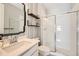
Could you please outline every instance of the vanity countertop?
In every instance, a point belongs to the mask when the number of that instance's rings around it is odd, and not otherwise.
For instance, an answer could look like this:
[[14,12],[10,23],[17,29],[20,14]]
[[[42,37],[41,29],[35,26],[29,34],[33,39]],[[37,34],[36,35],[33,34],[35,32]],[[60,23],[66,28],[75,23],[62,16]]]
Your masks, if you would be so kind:
[[8,47],[4,48],[1,49],[0,47],[0,56],[16,56],[20,55],[26,51],[27,51],[32,47],[40,41],[37,39],[30,39],[22,38],[24,39],[20,40],[16,43],[15,43]]

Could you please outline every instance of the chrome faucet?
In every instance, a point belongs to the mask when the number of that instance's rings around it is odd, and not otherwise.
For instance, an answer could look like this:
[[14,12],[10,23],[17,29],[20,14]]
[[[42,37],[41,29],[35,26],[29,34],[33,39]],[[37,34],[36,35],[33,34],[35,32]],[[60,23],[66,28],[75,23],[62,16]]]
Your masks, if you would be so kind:
[[17,36],[14,36],[13,41],[16,42],[17,42]]
[[17,41],[17,36],[13,36],[12,38],[11,36],[10,43],[18,42]]

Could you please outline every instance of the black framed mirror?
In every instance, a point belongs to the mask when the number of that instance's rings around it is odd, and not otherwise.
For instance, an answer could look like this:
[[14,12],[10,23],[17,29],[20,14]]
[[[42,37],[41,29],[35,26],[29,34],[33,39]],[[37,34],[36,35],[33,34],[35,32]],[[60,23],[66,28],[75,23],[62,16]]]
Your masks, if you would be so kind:
[[1,15],[0,13],[1,21],[0,19],[1,25],[0,29],[3,31],[0,31],[0,36],[4,36],[17,35],[21,33],[24,33],[25,32],[26,20],[26,15],[25,4],[23,3],[0,3],[0,6],[1,10],[0,8]]

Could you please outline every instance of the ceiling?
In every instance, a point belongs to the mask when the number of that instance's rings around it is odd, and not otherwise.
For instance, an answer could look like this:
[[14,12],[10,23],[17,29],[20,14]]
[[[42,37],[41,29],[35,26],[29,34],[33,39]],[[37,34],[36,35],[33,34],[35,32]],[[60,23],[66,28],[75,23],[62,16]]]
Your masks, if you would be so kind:
[[73,8],[71,7],[75,4],[69,3],[43,3],[43,4],[47,10],[56,9],[61,9],[66,7],[71,8]]
[[59,13],[59,10],[63,10],[67,11],[71,10],[74,4],[75,3],[42,3],[45,7],[47,9],[47,13],[53,13],[55,9],[56,12],[56,9]]

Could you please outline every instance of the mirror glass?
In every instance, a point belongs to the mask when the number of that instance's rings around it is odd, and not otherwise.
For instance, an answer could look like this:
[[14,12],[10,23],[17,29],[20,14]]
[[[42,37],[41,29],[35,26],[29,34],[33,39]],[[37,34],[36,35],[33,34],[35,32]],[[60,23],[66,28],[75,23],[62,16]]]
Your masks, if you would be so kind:
[[7,34],[14,33],[18,33],[23,31],[24,23],[24,5],[20,3],[4,3],[0,4],[0,14],[1,12],[0,17],[1,17],[0,20],[1,25],[0,23],[1,26],[0,27],[1,32],[0,30],[0,34]]

